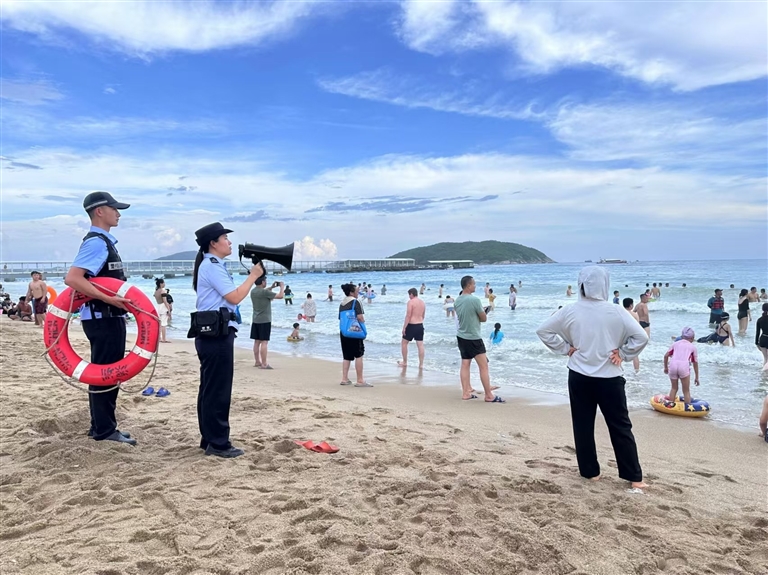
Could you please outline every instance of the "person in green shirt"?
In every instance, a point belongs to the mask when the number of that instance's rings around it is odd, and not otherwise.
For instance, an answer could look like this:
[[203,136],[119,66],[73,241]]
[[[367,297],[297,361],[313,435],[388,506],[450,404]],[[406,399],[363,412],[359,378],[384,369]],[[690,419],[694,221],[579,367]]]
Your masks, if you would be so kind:
[[480,324],[487,321],[486,312],[483,308],[479,299],[473,295],[476,285],[473,276],[464,276],[461,280],[462,294],[455,300],[454,307],[457,319],[457,338],[461,359],[460,377],[462,389],[462,400],[477,399],[470,384],[470,368],[473,358],[478,366],[485,395],[485,401],[493,403],[505,403],[503,399],[492,392],[499,386],[491,387],[488,363],[485,346],[482,337]]
[[[269,288],[266,287],[266,274],[258,279],[255,286],[250,294],[253,310],[250,338],[254,340],[253,350],[255,361],[255,366],[264,369],[274,369],[267,363],[267,354],[271,331],[272,311],[271,307],[273,299],[283,299],[284,293],[284,282],[273,282]],[[279,291],[276,295],[271,290],[279,286]]]

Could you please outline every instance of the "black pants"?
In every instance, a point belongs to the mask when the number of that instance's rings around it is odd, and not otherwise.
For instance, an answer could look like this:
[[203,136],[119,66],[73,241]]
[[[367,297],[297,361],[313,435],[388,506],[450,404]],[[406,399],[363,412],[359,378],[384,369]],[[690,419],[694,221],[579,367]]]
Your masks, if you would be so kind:
[[200,363],[200,384],[197,403],[198,420],[201,437],[200,447],[205,448],[209,445],[218,449],[228,449],[231,445],[229,438],[229,418],[234,366],[234,341],[237,331],[231,326],[227,336],[220,338],[195,337],[195,345]]
[[[120,360],[125,356],[126,334],[126,324],[123,317],[110,317],[110,318],[83,320],[82,327],[91,345],[91,362],[97,364],[110,364]],[[119,388],[110,391],[101,393],[89,393],[89,403],[91,422],[91,432],[94,440],[102,440],[109,436],[117,430],[115,411]],[[89,385],[89,391],[102,391],[107,387]]]
[[569,369],[568,384],[576,453],[580,474],[587,478],[597,477],[600,473],[600,467],[598,462],[594,434],[596,411],[598,405],[607,424],[616,459],[620,478],[633,482],[642,482],[642,472],[638,458],[636,443],[631,430],[632,426],[628,413],[625,392],[625,381],[624,377],[604,378],[589,377]]

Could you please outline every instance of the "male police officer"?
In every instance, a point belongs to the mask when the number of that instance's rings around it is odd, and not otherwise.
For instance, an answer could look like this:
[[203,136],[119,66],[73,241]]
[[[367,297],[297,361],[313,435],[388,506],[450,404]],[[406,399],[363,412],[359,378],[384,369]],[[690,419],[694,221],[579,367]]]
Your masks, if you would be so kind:
[[[110,277],[125,281],[122,263],[115,246],[117,240],[110,232],[111,228],[116,227],[121,216],[119,210],[130,208],[129,204],[118,202],[109,193],[98,191],[86,196],[82,205],[90,218],[91,226],[65,279],[65,284],[77,291],[94,299],[83,306],[80,313],[83,329],[91,345],[91,363],[110,364],[123,358],[125,354],[126,334],[125,316],[127,309],[125,305],[131,301],[122,297],[107,295],[87,281],[92,277]],[[97,441],[106,440],[136,445],[136,440],[117,429],[115,410],[118,393],[117,388],[104,392],[104,387],[89,385],[89,401],[91,425],[88,435]]]

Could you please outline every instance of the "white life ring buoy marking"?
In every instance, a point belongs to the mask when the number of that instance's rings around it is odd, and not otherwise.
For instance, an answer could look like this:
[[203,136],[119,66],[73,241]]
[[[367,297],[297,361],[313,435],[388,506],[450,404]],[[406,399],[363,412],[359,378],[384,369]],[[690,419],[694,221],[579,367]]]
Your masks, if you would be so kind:
[[85,360],[81,360],[79,364],[78,364],[73,372],[71,377],[79,381],[82,375],[85,370],[91,363]]
[[126,281],[116,292],[118,297],[124,298],[127,293],[133,286],[130,283],[129,285]]
[[52,314],[58,317],[66,320],[70,312],[67,312],[58,307],[54,304],[50,304],[48,307],[47,312]]
[[140,347],[138,345],[134,345],[134,346],[131,350],[131,352],[145,359],[150,360],[154,357],[154,353],[150,351]]

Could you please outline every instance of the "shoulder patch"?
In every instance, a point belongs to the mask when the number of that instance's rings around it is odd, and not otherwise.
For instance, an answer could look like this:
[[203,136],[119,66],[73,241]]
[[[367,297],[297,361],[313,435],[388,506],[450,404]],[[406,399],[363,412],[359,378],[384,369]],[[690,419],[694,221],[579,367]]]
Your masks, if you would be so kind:
[[219,263],[219,261],[214,257],[210,257],[212,258],[209,258],[212,263]]

